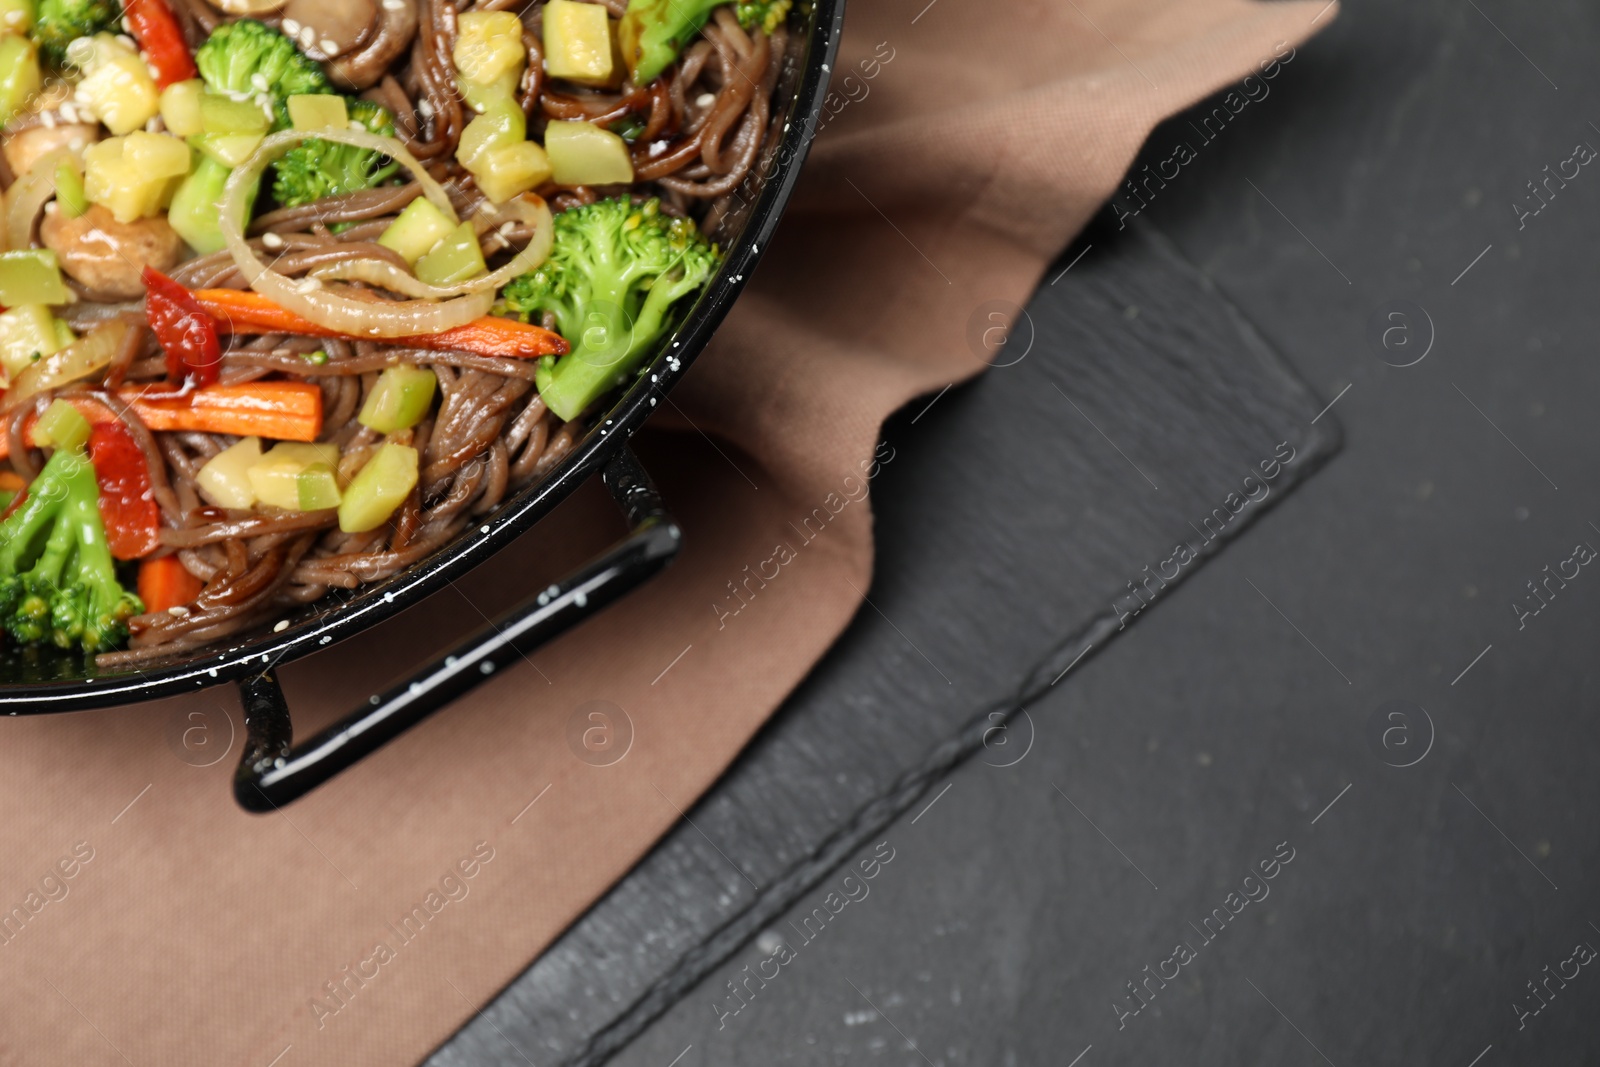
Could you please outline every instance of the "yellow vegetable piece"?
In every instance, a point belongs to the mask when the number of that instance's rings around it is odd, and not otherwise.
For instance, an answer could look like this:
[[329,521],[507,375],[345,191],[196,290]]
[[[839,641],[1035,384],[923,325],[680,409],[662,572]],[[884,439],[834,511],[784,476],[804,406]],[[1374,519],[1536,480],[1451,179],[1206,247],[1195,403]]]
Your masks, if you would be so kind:
[[287,107],[294,130],[310,131],[325,129],[345,130],[351,128],[345,99],[335,94],[307,94],[290,96],[287,101]]
[[523,25],[517,14],[509,11],[487,12],[465,12],[457,18],[458,33],[452,56],[454,62],[463,79],[482,85],[490,84],[510,73],[520,76],[529,56],[522,42]]
[[476,184],[491,202],[498,204],[543,184],[552,177],[551,164],[544,148],[534,142],[524,141],[493,149],[473,174]]
[[633,181],[634,172],[626,143],[617,134],[584,121],[551,121],[547,127],[544,146],[555,183],[568,186],[629,183]]
[[85,165],[84,186],[88,200],[106,207],[119,222],[126,223],[158,214],[168,203],[188,169],[190,155],[188,146],[166,134],[150,134],[140,131],[123,137],[116,137],[88,146],[84,154]]
[[215,456],[202,467],[196,478],[200,491],[211,504],[225,508],[246,509],[254,505],[256,497],[248,472],[261,459],[261,443],[259,437],[245,437]]
[[101,33],[90,39],[79,38],[69,47],[69,59],[78,63],[85,73],[76,90],[76,100],[87,107],[113,134],[122,135],[141,128],[159,111],[159,92],[146,64],[136,51],[109,34]]
[[340,459],[340,450],[338,445],[327,442],[278,442],[265,456],[265,460],[294,462],[306,467],[318,463],[336,467]]
[[172,84],[162,91],[159,100],[160,114],[168,131],[178,137],[186,138],[201,133],[203,129],[200,104],[203,82],[197,79]]
[[543,13],[543,39],[546,75],[589,85],[611,87],[620,82],[621,71],[614,61],[615,50],[613,29],[605,7],[598,4],[576,2],[572,0],[549,0]]
[[0,33],[20,35],[25,33],[34,25],[36,14],[36,0],[0,0]]
[[38,93],[41,85],[41,73],[36,44],[26,37],[7,34],[0,38],[0,123],[5,122],[26,107]]
[[384,524],[412,491],[418,481],[418,454],[416,449],[388,441],[378,449],[347,487],[339,507],[339,524],[342,531],[349,533],[366,532]]

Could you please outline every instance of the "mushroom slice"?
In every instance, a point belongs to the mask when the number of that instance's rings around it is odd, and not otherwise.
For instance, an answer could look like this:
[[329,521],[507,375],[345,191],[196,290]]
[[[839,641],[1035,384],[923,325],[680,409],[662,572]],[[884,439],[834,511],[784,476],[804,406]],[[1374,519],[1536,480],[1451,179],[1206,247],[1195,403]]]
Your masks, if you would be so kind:
[[287,0],[207,0],[211,5],[226,14],[239,17],[257,17],[272,14],[283,7]]
[[377,0],[290,0],[284,10],[280,26],[284,33],[294,38],[308,56],[319,62],[324,62],[356,51],[376,34],[379,20]]
[[61,268],[72,278],[107,300],[136,299],[145,292],[140,272],[147,265],[165,273],[173,269],[179,260],[184,244],[163,216],[147,218],[121,224],[101,205],[91,205],[85,214],[70,220],[52,207],[46,209],[39,236],[44,246],[56,252]]
[[67,149],[80,157],[87,146],[99,140],[100,127],[96,124],[74,123],[63,123],[54,125],[35,125],[4,137],[3,151],[6,161],[13,173],[20,176],[26,174],[38,160],[59,149]]
[[348,90],[365,89],[377,83],[399,55],[410,46],[418,26],[417,0],[378,0],[376,31],[372,38],[355,51],[346,53],[326,64],[325,70],[334,83]]

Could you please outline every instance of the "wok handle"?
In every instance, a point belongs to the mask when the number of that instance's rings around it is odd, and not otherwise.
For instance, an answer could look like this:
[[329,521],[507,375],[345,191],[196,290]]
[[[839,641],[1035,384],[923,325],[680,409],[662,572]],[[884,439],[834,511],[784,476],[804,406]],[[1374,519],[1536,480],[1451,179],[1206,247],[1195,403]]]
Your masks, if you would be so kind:
[[624,445],[602,470],[603,481],[626,516],[631,533],[591,563],[472,634],[452,650],[298,746],[294,745],[291,717],[275,673],[270,670],[239,682],[246,729],[244,752],[235,776],[234,794],[239,805],[249,812],[266,813],[292,802],[546,642],[562,634],[655,575],[678,555],[682,532],[664,510],[657,491],[631,451]]

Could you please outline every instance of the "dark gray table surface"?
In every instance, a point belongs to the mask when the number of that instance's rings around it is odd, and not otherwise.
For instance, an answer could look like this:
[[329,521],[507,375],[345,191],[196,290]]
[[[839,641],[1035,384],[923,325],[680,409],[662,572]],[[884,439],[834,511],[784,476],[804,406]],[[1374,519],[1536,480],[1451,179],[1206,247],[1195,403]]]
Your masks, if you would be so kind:
[[[1331,464],[1031,709],[1033,748],[1013,767],[971,761],[880,835],[894,856],[869,883],[845,883],[841,867],[773,927],[803,947],[766,982],[749,981],[776,943],[765,934],[736,953],[615,1058],[627,1067],[776,1063],[1010,1064],[1571,1064],[1600,1062],[1600,976],[1584,963],[1600,944],[1595,709],[1590,653],[1600,630],[1600,582],[1583,562],[1600,542],[1597,443],[1593,234],[1600,228],[1600,175],[1578,162],[1600,144],[1600,9],[1576,3],[1517,5],[1504,0],[1356,1],[1143,210],[1337,407],[1347,444]],[[885,475],[886,531],[914,539],[917,502],[894,496],[892,479],[915,477],[911,455]],[[808,942],[800,932],[808,914],[851,886],[869,889]],[[993,625],[974,637],[973,655],[1036,636],[1030,613],[1018,612],[1013,634]],[[1158,129],[1139,165],[1165,159],[1178,139],[1198,140],[1183,117]],[[1021,450],[969,457],[1002,477],[1030,462]],[[953,559],[929,580],[981,581],[982,571]],[[1526,184],[1557,172],[1543,203]],[[509,1046],[483,1062],[523,1062]]]

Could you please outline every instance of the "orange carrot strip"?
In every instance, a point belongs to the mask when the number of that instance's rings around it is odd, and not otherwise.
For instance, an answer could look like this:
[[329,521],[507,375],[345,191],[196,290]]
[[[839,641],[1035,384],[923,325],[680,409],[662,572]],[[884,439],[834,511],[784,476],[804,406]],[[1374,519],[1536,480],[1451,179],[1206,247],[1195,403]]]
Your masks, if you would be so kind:
[[140,564],[137,581],[137,594],[144,603],[147,612],[161,612],[173,607],[186,607],[195,601],[202,589],[202,582],[187,571],[175,554],[146,560]]
[[213,385],[179,396],[163,396],[167,387],[127,387],[119,392],[152,431],[194,431],[297,441],[314,441],[322,429],[322,389],[313,383],[294,381],[256,381],[238,385]]
[[[565,339],[541,327],[508,318],[487,316],[465,325],[431,335],[384,339],[387,343],[431,350],[463,351],[486,356],[506,358],[535,358],[547,355],[565,355],[571,348]],[[196,290],[193,295],[224,331],[239,333],[285,333],[319,337],[337,337],[360,341],[360,336],[335,331],[311,322],[253,291],[225,289]]]
[[[183,394],[173,394],[168,386],[125,386],[117,392],[151,430],[205,432],[296,441],[314,441],[322,429],[322,391],[315,383],[294,381],[257,381],[236,385],[214,385]],[[72,403],[93,424],[119,421],[113,412],[99,401],[78,397]],[[9,439],[0,433],[0,461],[9,456]],[[30,414],[24,425],[24,438],[32,445],[33,418]]]

